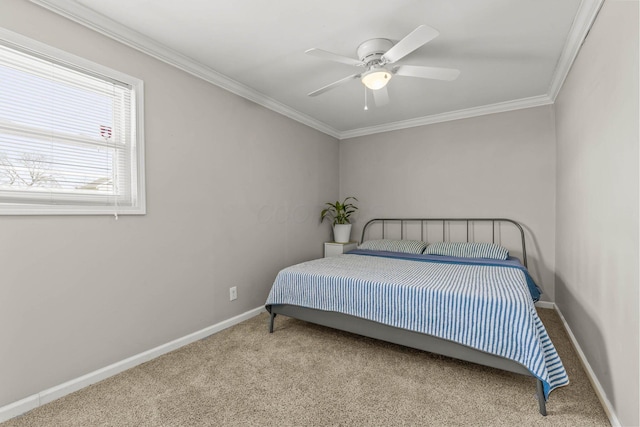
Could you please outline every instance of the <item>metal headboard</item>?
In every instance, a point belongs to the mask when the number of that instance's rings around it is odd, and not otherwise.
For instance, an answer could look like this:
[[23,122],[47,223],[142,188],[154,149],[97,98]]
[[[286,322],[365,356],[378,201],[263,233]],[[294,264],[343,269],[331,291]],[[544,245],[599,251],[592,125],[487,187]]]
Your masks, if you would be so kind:
[[382,228],[382,238],[385,238],[385,226],[389,223],[400,224],[400,239],[405,239],[406,224],[420,224],[420,240],[426,241],[426,227],[431,223],[442,223],[442,241],[447,241],[445,232],[447,228],[447,224],[454,223],[466,223],[466,241],[469,242],[470,232],[470,223],[472,227],[476,223],[491,223],[492,231],[492,243],[495,243],[496,231],[496,223],[498,227],[503,223],[509,223],[516,227],[519,232],[522,250],[523,262],[524,266],[527,267],[527,261],[525,237],[523,227],[517,222],[513,220],[504,218],[379,218],[368,221],[363,228],[360,243],[364,242],[366,231],[375,224],[381,224]]

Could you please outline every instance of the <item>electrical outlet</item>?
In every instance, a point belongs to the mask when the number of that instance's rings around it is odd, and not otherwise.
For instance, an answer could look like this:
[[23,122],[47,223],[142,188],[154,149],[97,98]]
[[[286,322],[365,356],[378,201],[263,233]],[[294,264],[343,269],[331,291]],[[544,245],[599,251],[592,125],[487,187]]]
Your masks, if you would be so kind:
[[236,300],[237,298],[237,287],[233,286],[235,287],[231,287],[229,290],[230,301]]

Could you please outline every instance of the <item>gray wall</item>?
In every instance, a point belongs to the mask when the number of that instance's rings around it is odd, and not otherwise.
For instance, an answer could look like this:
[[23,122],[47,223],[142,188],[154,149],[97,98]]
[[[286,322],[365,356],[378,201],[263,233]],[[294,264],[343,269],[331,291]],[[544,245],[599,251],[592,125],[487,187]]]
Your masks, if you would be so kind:
[[638,218],[639,191],[638,114],[638,1],[609,1],[604,5],[556,101],[557,141],[557,198],[556,303],[565,317],[623,426],[639,425],[639,365]]
[[[330,228],[317,222],[324,201],[335,199],[338,193],[338,141],[151,58],[23,0],[1,0],[0,5],[0,26],[139,78],[145,81],[147,216],[121,216],[118,221],[106,216],[44,216],[0,217],[0,255],[2,274],[0,301],[0,407],[262,305],[279,268],[322,255],[322,242],[330,238]],[[238,300],[229,302],[228,287],[238,285]]]
[[363,223],[373,217],[505,217],[517,220],[525,225],[531,273],[544,291],[543,300],[554,300],[555,222],[555,135],[552,106],[545,106],[442,123],[345,140],[340,144],[340,196],[354,195],[360,199],[360,210],[352,237],[358,237]]

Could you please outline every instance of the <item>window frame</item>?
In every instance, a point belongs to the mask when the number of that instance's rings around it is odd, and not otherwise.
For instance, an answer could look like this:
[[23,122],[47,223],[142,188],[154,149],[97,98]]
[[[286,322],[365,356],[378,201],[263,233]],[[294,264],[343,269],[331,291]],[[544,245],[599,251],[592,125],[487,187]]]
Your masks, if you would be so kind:
[[[132,116],[134,136],[131,141],[130,154],[136,158],[130,163],[136,171],[131,171],[127,179],[131,185],[129,191],[134,201],[130,206],[121,205],[116,202],[108,205],[101,205],[91,204],[91,196],[86,197],[84,202],[77,203],[78,198],[71,196],[68,200],[74,199],[74,203],[60,204],[19,203],[19,199],[25,195],[18,188],[10,198],[14,201],[7,201],[8,197],[0,199],[0,215],[122,215],[127,214],[142,215],[146,214],[144,126],[144,84],[142,80],[86,59],[29,38],[0,27],[0,44],[56,63],[93,76],[122,83],[130,87],[134,101],[130,106],[134,111]],[[64,197],[60,196],[60,202],[64,202]],[[115,201],[122,195],[116,195]]]

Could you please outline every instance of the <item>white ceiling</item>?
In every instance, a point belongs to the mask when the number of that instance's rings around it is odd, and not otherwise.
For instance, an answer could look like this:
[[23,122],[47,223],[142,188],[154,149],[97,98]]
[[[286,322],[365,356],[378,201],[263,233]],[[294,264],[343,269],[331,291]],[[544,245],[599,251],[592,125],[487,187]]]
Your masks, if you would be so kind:
[[[217,1],[200,0],[31,0],[46,7],[265,106],[338,138],[343,138],[447,120],[552,103],[603,0],[327,0],[321,1],[279,0],[270,1],[256,0]],[[388,86],[390,104],[364,110],[364,87],[357,79],[316,97],[308,97],[307,93],[346,76],[360,72],[358,68],[305,55],[303,51],[314,47],[355,58],[358,45],[369,38],[386,38],[397,42],[421,24],[426,24],[441,32],[438,37],[401,60],[399,64],[426,65],[461,69],[460,78],[451,82],[395,76]]]

